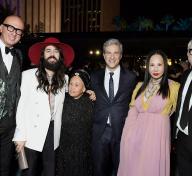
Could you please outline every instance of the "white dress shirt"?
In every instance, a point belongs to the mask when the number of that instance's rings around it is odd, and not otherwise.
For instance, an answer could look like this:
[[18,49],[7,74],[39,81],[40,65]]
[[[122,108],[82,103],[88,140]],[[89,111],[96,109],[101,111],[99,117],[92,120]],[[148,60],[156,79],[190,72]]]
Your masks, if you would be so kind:
[[10,72],[12,64],[13,59],[13,55],[12,57],[11,53],[6,54],[5,51],[5,45],[1,39],[0,40],[0,47],[3,60],[4,63],[7,69],[8,73]]
[[[108,96],[109,96],[109,86],[110,72],[113,72],[114,73],[113,77],[114,87],[114,98],[117,92],[119,87],[120,71],[120,66],[118,66],[114,71],[110,71],[106,66],[105,73],[104,82],[104,86]],[[109,125],[110,123],[109,116],[107,122]]]
[[[118,66],[113,72],[114,73],[113,77],[114,87],[114,96],[115,96],[118,90],[119,86],[120,71],[120,66]],[[106,67],[105,71],[104,86],[108,96],[109,96],[109,86],[110,72],[111,72],[113,71],[111,71],[107,68]]]

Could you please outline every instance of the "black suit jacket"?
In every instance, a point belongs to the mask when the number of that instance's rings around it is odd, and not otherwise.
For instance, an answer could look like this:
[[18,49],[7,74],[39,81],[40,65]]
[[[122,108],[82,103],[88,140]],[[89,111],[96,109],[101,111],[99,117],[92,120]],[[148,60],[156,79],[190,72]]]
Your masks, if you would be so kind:
[[96,99],[93,118],[93,140],[98,140],[102,135],[106,126],[108,117],[110,113],[111,119],[111,125],[113,133],[114,136],[116,141],[119,142],[121,138],[122,131],[125,121],[128,112],[129,104],[130,103],[133,90],[135,88],[136,82],[136,77],[134,73],[121,67],[120,70],[119,88],[111,104],[105,89],[104,84],[105,69],[100,70],[96,72],[91,75],[91,80],[92,88],[96,94]]
[[[22,56],[20,50],[16,50],[16,54],[14,55],[12,64],[10,72],[8,73],[7,69],[3,61],[2,55],[0,49],[0,89],[1,87],[0,96],[0,117],[1,115],[0,122],[0,134],[1,134],[14,128],[16,124],[15,116],[16,114],[16,109],[17,105],[20,95],[21,72]],[[5,84],[5,89],[4,87]]]
[[191,70],[187,70],[186,73],[185,71],[181,79],[181,83],[178,95],[177,105],[175,115],[173,126],[173,134],[172,138],[174,139],[176,136],[177,127],[176,125],[179,117],[179,113],[181,105],[182,95],[185,84],[189,74],[190,74]]

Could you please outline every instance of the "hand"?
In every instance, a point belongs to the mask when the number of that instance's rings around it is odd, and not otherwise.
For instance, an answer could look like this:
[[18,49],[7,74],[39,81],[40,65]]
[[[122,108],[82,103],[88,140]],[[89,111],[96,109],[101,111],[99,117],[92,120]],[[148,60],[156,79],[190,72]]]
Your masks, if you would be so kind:
[[94,91],[90,90],[88,90],[85,92],[89,94],[89,96],[90,100],[95,101],[96,100],[96,96]]
[[18,153],[24,148],[25,144],[26,141],[15,141],[15,144],[17,153]]

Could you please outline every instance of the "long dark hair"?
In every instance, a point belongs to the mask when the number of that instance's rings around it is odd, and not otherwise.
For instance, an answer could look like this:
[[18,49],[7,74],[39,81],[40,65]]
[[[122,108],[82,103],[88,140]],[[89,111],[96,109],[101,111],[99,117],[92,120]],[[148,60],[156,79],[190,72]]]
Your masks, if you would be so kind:
[[48,95],[48,91],[50,91],[54,94],[57,94],[59,89],[60,90],[61,90],[66,82],[65,77],[65,73],[66,69],[64,65],[64,57],[60,49],[58,48],[60,54],[59,61],[59,66],[57,70],[55,71],[53,76],[52,79],[51,89],[50,90],[50,85],[48,80],[47,78],[47,74],[43,65],[44,57],[44,48],[41,52],[41,54],[40,63],[38,69],[36,72],[36,76],[39,83],[39,86],[38,84],[37,89],[41,89],[45,91]]
[[136,96],[137,97],[145,90],[151,78],[151,76],[149,72],[149,66],[150,60],[152,56],[158,54],[156,55],[160,55],[163,59],[164,65],[164,72],[162,76],[162,78],[160,84],[160,88],[157,93],[160,95],[162,95],[163,99],[168,97],[170,92],[169,88],[168,79],[168,68],[167,57],[165,53],[163,51],[159,50],[153,50],[155,51],[151,51],[148,55],[146,61],[146,68],[145,75],[143,83]]

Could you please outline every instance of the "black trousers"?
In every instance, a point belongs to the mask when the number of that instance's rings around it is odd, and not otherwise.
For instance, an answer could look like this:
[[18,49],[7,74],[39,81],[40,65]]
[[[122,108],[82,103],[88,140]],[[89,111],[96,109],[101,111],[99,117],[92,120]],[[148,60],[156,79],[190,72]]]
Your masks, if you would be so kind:
[[10,172],[14,172],[16,168],[15,167],[16,158],[15,155],[15,147],[13,142],[12,141],[15,130],[15,128],[11,128],[13,129],[8,130],[2,134],[0,136],[0,176],[9,176],[13,174],[13,173]]
[[177,164],[178,169],[179,173],[179,176],[191,176],[192,174],[192,136],[185,135],[185,134],[179,131],[177,138],[176,150]]
[[113,136],[112,133],[112,128],[108,126],[106,126],[105,130],[101,138],[102,139],[100,139],[96,141],[94,139],[92,146],[93,144],[93,157],[94,171],[94,175],[97,176],[116,176],[117,174],[119,162],[119,157],[120,143],[115,141]]
[[50,124],[45,142],[42,153],[28,148],[25,148],[26,155],[29,168],[22,171],[22,176],[55,176],[55,161],[54,142],[54,123],[53,120]]

